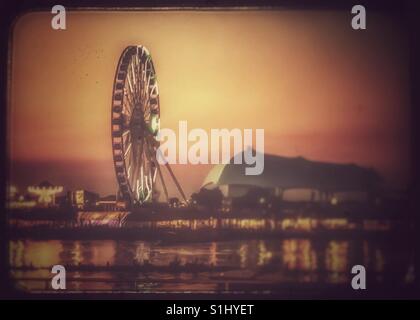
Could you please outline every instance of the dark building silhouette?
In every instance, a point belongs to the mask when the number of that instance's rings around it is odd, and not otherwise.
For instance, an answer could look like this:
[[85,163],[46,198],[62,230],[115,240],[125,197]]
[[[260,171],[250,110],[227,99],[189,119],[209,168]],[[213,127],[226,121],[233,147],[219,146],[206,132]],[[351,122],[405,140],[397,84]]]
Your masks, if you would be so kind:
[[229,164],[217,165],[210,171],[202,186],[206,188],[219,187],[226,198],[244,197],[251,188],[258,188],[269,189],[271,193],[285,200],[292,201],[326,201],[334,204],[345,201],[368,201],[375,198],[380,189],[382,180],[375,170],[352,164],[341,164],[313,161],[300,157],[287,157],[272,155],[264,155],[264,172],[260,175],[245,175],[246,164],[233,164],[233,156]]

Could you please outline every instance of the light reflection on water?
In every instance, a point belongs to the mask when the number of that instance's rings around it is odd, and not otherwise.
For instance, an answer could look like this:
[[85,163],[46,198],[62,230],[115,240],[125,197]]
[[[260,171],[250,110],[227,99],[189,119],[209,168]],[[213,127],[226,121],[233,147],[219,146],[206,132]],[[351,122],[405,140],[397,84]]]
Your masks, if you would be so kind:
[[220,229],[250,231],[262,231],[266,232],[275,231],[301,231],[310,232],[326,230],[358,230],[373,231],[387,231],[392,229],[392,224],[390,220],[362,219],[357,222],[347,218],[313,218],[309,217],[281,218],[216,218],[212,217],[205,219],[177,219],[153,221],[138,221],[133,218],[130,219],[130,215],[125,215],[122,219],[120,213],[101,213],[84,212],[79,214],[78,218],[74,221],[32,220],[18,219],[10,219],[9,223],[12,227],[21,228],[43,227],[54,228],[88,228],[95,227],[118,228],[125,228],[173,230],[204,230],[220,228]]
[[131,221],[129,218],[123,225],[130,228],[172,229],[188,229],[193,230],[222,228],[220,229],[261,230],[267,231],[284,230],[315,231],[318,230],[354,230],[358,228],[366,230],[389,230],[391,226],[390,221],[368,220],[363,220],[359,227],[357,223],[346,218],[327,218],[323,219],[302,217],[296,218],[282,218],[278,219],[274,218],[222,218],[218,219],[214,218],[204,219],[178,219],[155,221]]
[[[243,282],[257,284],[263,289],[276,284],[309,282],[310,283],[344,283],[350,279],[350,267],[359,263],[376,274],[375,281],[381,281],[388,265],[402,258],[384,244],[365,240],[318,240],[312,239],[248,240],[164,245],[158,242],[138,241],[72,241],[50,240],[46,241],[18,240],[10,241],[10,263],[12,267],[32,267],[36,270],[17,269],[12,272],[14,278],[51,278],[50,269],[53,264],[60,264],[67,266],[91,265],[98,266],[127,266],[149,264],[156,266],[167,266],[177,259],[182,266],[188,263],[219,267],[230,267],[227,271],[207,271],[194,274],[190,272],[180,273],[171,273],[167,271],[148,272],[88,271],[71,271],[66,275],[70,278],[98,278],[109,280],[102,282],[73,281],[67,285],[72,290],[130,290],[134,288],[139,291],[163,291],[167,292],[182,291],[222,291],[235,283]],[[16,281],[26,289],[50,289],[46,282],[32,280]]]

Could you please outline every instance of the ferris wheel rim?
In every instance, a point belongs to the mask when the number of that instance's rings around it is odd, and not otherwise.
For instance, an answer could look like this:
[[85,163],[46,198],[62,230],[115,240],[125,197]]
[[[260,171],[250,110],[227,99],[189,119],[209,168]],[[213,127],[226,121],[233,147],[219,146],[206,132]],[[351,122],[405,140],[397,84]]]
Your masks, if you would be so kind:
[[156,135],[155,128],[152,128],[152,123],[156,118],[160,119],[159,93],[155,69],[149,51],[143,46],[128,46],[122,53],[118,63],[114,80],[111,114],[112,146],[115,171],[120,195],[122,199],[133,204],[141,204],[152,200],[155,186],[157,170],[155,161],[156,150],[149,150],[150,146],[148,142],[150,136]]

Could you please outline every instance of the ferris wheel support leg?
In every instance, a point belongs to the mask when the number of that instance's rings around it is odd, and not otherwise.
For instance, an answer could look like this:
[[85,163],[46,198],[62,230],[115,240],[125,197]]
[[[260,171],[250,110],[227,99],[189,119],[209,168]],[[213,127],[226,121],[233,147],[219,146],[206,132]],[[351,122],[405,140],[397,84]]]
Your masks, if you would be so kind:
[[167,203],[169,200],[169,198],[167,188],[165,183],[163,177],[160,167],[160,166],[157,162],[156,164],[160,180],[163,187]]
[[170,163],[166,163],[165,165],[169,172],[178,190],[182,196],[185,202],[187,202],[186,196],[185,195],[181,187],[172,170],[169,164]]
[[162,187],[163,187],[167,203],[169,200],[169,198],[167,189],[161,170],[160,165],[156,159],[151,151],[151,147],[149,142],[150,141],[146,140],[146,151],[148,154],[148,155],[155,165],[158,171],[160,182],[161,180]]

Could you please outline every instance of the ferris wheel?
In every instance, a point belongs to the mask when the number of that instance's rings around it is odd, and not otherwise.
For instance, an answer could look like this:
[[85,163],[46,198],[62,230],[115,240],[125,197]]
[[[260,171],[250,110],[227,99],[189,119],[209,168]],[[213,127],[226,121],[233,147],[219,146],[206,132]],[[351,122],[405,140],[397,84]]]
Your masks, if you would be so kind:
[[[156,200],[157,194],[156,186],[158,176],[160,181],[167,200],[168,200],[168,192],[156,155],[160,142],[156,139],[160,126],[160,114],[159,93],[155,70],[150,53],[144,46],[128,46],[122,53],[118,63],[114,80],[112,99],[111,116],[112,146],[114,165],[118,186],[117,198],[130,205],[140,205]],[[185,201],[186,199],[182,189],[168,164],[165,164],[175,184]]]

